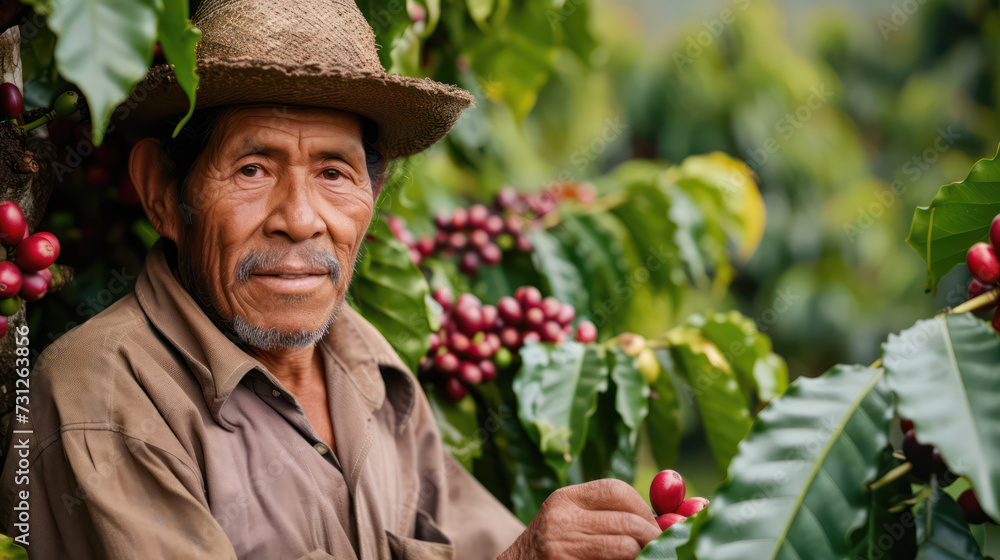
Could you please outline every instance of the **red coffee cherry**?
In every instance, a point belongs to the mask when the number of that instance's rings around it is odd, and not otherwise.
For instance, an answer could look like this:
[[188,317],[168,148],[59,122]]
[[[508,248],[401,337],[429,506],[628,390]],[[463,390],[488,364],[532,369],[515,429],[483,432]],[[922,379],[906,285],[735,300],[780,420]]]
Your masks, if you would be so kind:
[[985,285],[994,284],[1000,277],[1000,262],[997,257],[992,248],[988,243],[979,242],[973,245],[967,252],[966,263],[970,271],[975,278]]
[[451,400],[456,402],[462,400],[468,393],[460,380],[456,377],[451,377],[446,380],[444,387],[446,394]]
[[7,261],[2,261],[0,264],[0,298],[9,298],[18,294],[21,288],[23,281],[23,277],[22,273],[14,263]]
[[448,351],[446,353],[438,355],[435,359],[434,365],[435,369],[443,374],[450,375],[458,372],[460,363],[458,357]]
[[679,515],[686,517],[690,517],[704,509],[709,504],[709,500],[701,497],[694,497],[683,501],[682,501],[675,511]]
[[14,258],[17,265],[22,271],[29,272],[35,272],[48,267],[55,262],[58,255],[58,251],[46,237],[38,234],[27,237],[16,246],[14,253]]
[[533,286],[524,286],[515,290],[514,298],[521,304],[524,309],[535,307],[541,304],[542,298],[541,292]]
[[480,383],[482,380],[482,372],[476,364],[469,362],[463,362],[460,367],[459,376],[466,385],[474,385]]
[[0,243],[7,245],[12,245],[16,244],[22,240],[28,230],[25,218],[19,206],[14,201],[5,201],[0,204]]
[[502,251],[499,246],[493,243],[488,243],[480,249],[480,254],[483,263],[487,266],[495,266],[500,263],[502,256]]
[[38,301],[45,295],[49,286],[49,282],[44,276],[39,273],[26,273],[22,275],[22,284],[17,294],[24,300],[30,302]]
[[662,471],[655,476],[651,484],[649,494],[650,502],[655,512],[659,515],[674,512],[684,499],[686,488],[683,479],[680,474],[675,471],[667,469]]
[[598,334],[596,326],[589,321],[581,321],[577,328],[576,335],[576,341],[583,343],[591,343],[596,342]]
[[665,531],[669,527],[676,523],[683,522],[686,518],[682,516],[675,513],[666,513],[668,514],[659,515],[656,519],[661,531]]
[[509,325],[517,325],[523,318],[523,314],[521,306],[519,302],[513,298],[508,296],[504,296],[498,301],[497,306],[500,317]]
[[15,84],[7,82],[0,85],[0,119],[6,120],[15,118],[20,115],[23,109],[23,98],[21,93]]
[[960,506],[965,514],[965,519],[968,524],[982,524],[988,522],[992,522],[983,510],[973,490],[969,489],[961,494],[957,500],[958,505]]
[[486,383],[491,381],[495,378],[497,370],[497,365],[493,361],[487,360],[482,360],[478,365],[478,367],[481,372],[481,382]]

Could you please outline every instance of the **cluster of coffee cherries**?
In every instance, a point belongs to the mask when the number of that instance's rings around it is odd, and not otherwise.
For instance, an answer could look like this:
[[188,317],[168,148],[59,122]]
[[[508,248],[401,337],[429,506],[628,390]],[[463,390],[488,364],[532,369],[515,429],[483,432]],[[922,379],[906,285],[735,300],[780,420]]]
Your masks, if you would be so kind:
[[569,200],[574,200],[587,204],[595,202],[597,198],[596,191],[592,184],[566,181],[554,183],[540,192],[522,193],[509,186],[502,188],[494,198],[494,209],[499,213],[507,217],[514,215],[518,216],[524,224],[536,224],[539,228],[538,220],[555,210],[562,201]]
[[698,513],[709,504],[709,500],[701,497],[684,498],[686,491],[686,486],[681,475],[675,471],[667,469],[662,471],[655,476],[650,486],[649,495],[650,502],[657,516],[656,518],[661,531]]
[[52,272],[49,267],[54,264],[60,249],[60,244],[56,236],[48,232],[38,232],[29,236],[26,221],[22,211],[16,203],[11,201],[0,202],[0,243],[5,247],[6,260],[0,261],[0,336],[6,335],[8,327],[8,318],[19,311],[23,301],[33,302],[41,299],[49,289],[52,279]]
[[509,366],[517,349],[530,341],[561,343],[573,335],[577,341],[587,343],[596,341],[597,330],[593,323],[584,320],[574,327],[575,311],[571,305],[562,303],[553,297],[543,298],[538,288],[527,286],[516,289],[514,297],[505,296],[495,305],[485,305],[473,294],[462,294],[456,299],[447,288],[435,290],[433,297],[442,306],[441,327],[439,331],[430,335],[430,348],[420,365],[420,377],[441,383],[448,398],[457,401],[465,397],[472,386],[494,380],[498,370]]
[[[989,232],[990,242],[979,242],[970,247],[966,256],[966,263],[973,277],[968,287],[968,295],[970,299],[995,289],[1000,281],[1000,260],[997,255],[1000,250],[1000,214],[993,219]],[[992,324],[994,329],[1000,332],[1000,309],[993,313]],[[980,312],[990,311],[997,307],[997,302],[978,310]]]
[[416,238],[399,216],[392,216],[387,219],[388,225],[398,239],[408,246],[412,260],[419,266],[422,259],[431,256],[449,257],[458,256],[460,269],[465,275],[476,276],[480,266],[495,266],[501,262],[503,251],[515,248],[529,252],[533,247],[523,231],[519,216],[511,216],[506,220],[483,204],[476,204],[467,209],[459,208],[450,213],[439,214],[435,217],[436,235]]
[[[920,444],[916,438],[912,421],[905,419],[901,419],[900,424],[904,434],[903,447],[903,453],[906,459],[911,465],[910,473],[922,484],[927,484],[932,475],[936,475],[940,487],[946,487],[958,480],[959,476],[952,472],[944,462],[938,450],[933,446]],[[970,489],[963,492],[957,500],[965,515],[966,522],[972,524],[994,523],[983,511],[973,491]]]

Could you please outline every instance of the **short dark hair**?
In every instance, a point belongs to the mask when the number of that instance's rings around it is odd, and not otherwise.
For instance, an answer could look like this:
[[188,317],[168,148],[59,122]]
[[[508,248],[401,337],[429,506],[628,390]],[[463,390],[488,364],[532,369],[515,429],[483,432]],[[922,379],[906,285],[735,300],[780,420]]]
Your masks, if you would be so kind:
[[[158,136],[160,143],[159,155],[161,168],[168,177],[178,179],[178,199],[185,222],[191,223],[183,202],[195,163],[206,147],[224,106],[195,110],[176,137],[172,137],[172,133],[181,117],[167,119],[166,125]],[[377,124],[370,118],[360,115],[361,120],[362,142],[365,153],[366,167],[374,194],[378,196],[385,184],[388,173],[388,163],[378,145],[379,130]]]

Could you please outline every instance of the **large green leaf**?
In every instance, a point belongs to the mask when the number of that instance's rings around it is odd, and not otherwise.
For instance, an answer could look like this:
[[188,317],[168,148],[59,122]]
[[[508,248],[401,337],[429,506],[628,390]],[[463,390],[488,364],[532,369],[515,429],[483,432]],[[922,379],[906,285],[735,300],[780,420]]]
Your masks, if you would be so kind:
[[443,441],[444,445],[461,464],[471,471],[474,459],[482,455],[482,442],[479,436],[479,427],[475,402],[472,397],[468,396],[456,403],[441,399],[436,391],[426,386],[425,391]]
[[959,505],[944,491],[938,490],[922,503],[918,513],[917,527],[919,544],[916,560],[982,560],[983,556],[979,546],[964,519],[964,513]]
[[753,320],[736,311],[731,311],[726,313],[715,313],[705,317],[693,316],[688,319],[689,323],[701,328],[702,335],[718,347],[724,359],[732,365],[739,376],[742,385],[751,387],[761,401],[766,402],[785,391],[788,384],[788,373],[783,361],[779,356],[772,354],[772,347],[770,339],[758,330]]
[[629,430],[628,440],[630,445],[634,448],[637,442],[639,429],[649,412],[649,401],[650,389],[634,358],[627,355],[621,347],[616,345],[610,348],[608,352],[611,363],[610,376],[615,386],[615,408]]
[[921,321],[898,335],[891,335],[883,347],[883,363],[888,371],[887,380],[891,389],[898,397],[897,408],[901,416],[913,420],[919,441],[924,444],[936,446],[951,470],[970,479],[984,510],[993,518],[1000,518],[1000,384],[997,377],[1000,364],[1000,340],[986,323],[969,313],[943,316]]
[[975,164],[964,181],[945,185],[941,187],[929,206],[916,208],[907,242],[927,263],[927,280],[929,289],[935,290],[940,279],[955,266],[964,262],[966,253],[970,246],[977,242],[986,240],[991,222],[1000,211],[1000,162],[995,155],[993,159],[982,159]]
[[513,381],[513,390],[518,400],[518,415],[526,431],[538,446],[548,463],[565,483],[568,466],[580,452],[585,442],[588,423],[597,406],[597,395],[608,388],[608,369],[603,350],[593,345],[585,345],[570,341],[559,345],[531,343],[522,347],[520,353],[522,364]]
[[877,475],[880,452],[888,445],[888,426],[893,413],[882,371],[855,366],[837,366],[820,378],[799,378],[783,396],[771,402],[761,413],[729,469],[729,477],[714,497],[698,541],[696,556],[701,560],[746,559],[804,559],[817,560],[853,558],[854,534],[864,526],[868,503],[866,487]]
[[685,521],[668,527],[657,539],[649,543],[642,551],[637,560],[677,560],[682,557],[678,555],[677,549],[688,542],[691,536],[691,528],[694,523]]
[[669,332],[667,336],[674,361],[685,377],[697,402],[707,440],[719,471],[724,473],[737,450],[737,446],[747,433],[752,421],[746,400],[734,373],[717,348],[710,342],[702,337],[697,328],[679,327]]
[[158,38],[168,61],[173,65],[178,84],[187,94],[189,101],[188,112],[176,127],[173,134],[177,134],[193,113],[195,105],[195,93],[199,79],[196,70],[196,57],[195,46],[201,36],[201,30],[191,24],[188,13],[189,5],[188,0],[163,0],[163,9],[158,16]]
[[392,54],[394,43],[412,23],[406,8],[406,2],[402,0],[395,2],[385,2],[378,0],[359,0],[357,4],[375,33],[377,46],[381,46],[378,52],[381,64],[386,68],[390,68],[392,64]]
[[394,236],[383,221],[377,220],[370,231],[355,269],[355,275],[350,286],[351,304],[383,334],[412,370],[416,371],[420,359],[428,351],[431,326],[426,299],[429,293],[429,288],[423,275],[410,259],[408,248]]
[[64,0],[52,3],[47,25],[59,37],[54,51],[59,73],[80,88],[88,103],[93,125],[93,137],[95,144],[100,144],[114,108],[127,98],[134,86],[146,75],[157,35],[157,16],[161,9],[163,0]]
[[683,419],[678,392],[674,384],[672,372],[676,372],[676,366],[668,349],[662,348],[653,351],[663,369],[653,385],[649,403],[649,411],[646,422],[647,435],[650,441],[650,449],[658,469],[672,468],[677,460],[681,437],[684,431]]

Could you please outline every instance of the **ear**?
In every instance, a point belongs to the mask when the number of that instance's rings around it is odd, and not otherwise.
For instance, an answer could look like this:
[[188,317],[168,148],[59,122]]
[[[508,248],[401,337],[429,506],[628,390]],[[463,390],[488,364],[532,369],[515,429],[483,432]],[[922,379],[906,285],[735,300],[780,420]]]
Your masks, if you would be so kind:
[[180,211],[177,198],[178,180],[169,178],[164,172],[160,158],[160,141],[154,138],[144,138],[132,148],[129,160],[129,172],[146,215],[152,226],[159,235],[179,244],[178,234],[182,231]]

